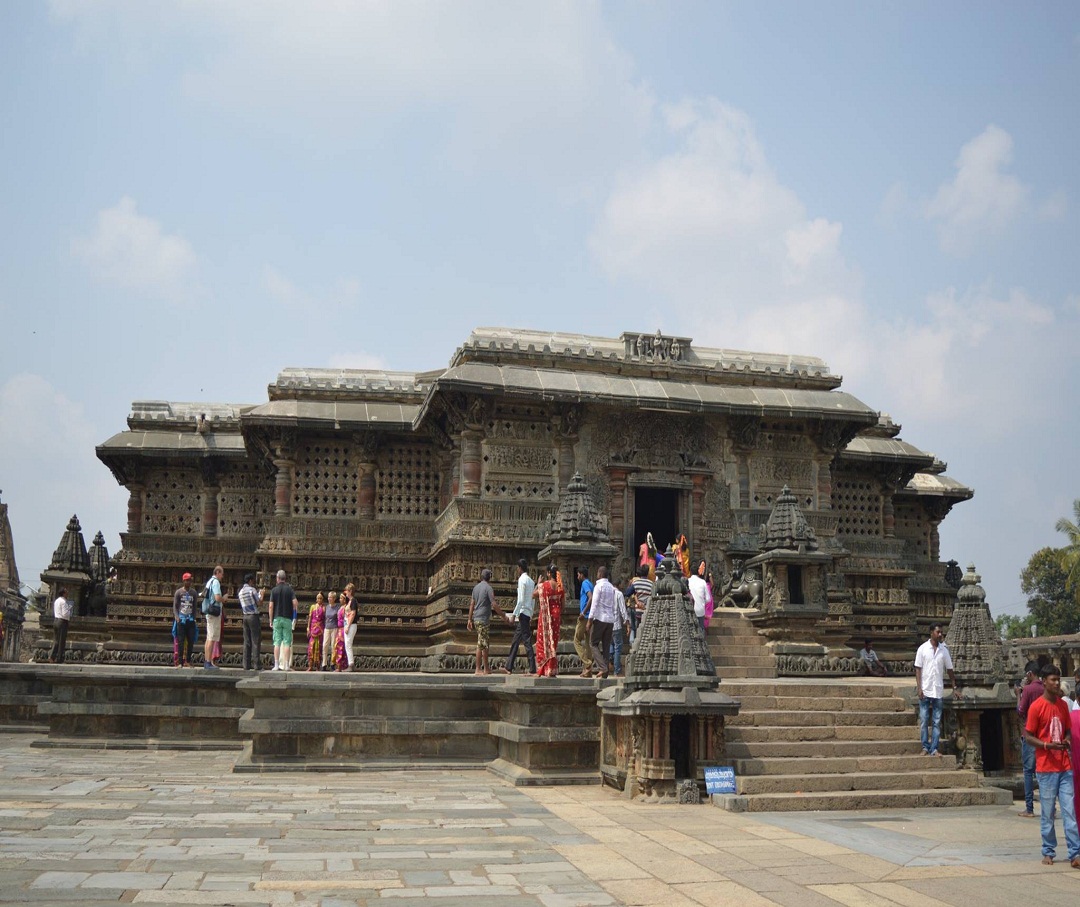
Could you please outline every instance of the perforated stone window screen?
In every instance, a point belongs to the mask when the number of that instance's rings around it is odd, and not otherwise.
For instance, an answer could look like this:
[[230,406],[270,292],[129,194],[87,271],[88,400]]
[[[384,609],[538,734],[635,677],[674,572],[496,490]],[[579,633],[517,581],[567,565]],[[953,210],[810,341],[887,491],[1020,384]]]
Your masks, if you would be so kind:
[[434,452],[429,448],[416,445],[397,444],[388,446],[380,452],[378,469],[376,473],[376,510],[378,518],[393,519],[430,519],[438,515],[439,503],[440,476],[436,465]]
[[895,535],[907,541],[910,552],[925,561],[929,556],[929,527],[924,520],[923,512],[918,506],[910,504],[895,504]]
[[850,537],[880,537],[882,533],[881,514],[881,495],[874,483],[866,479],[852,479],[836,477],[833,487],[832,501],[834,511],[838,518],[838,534]]
[[274,515],[274,494],[269,480],[253,466],[230,466],[220,477],[220,489],[218,511],[219,535],[260,536],[265,534],[267,523]]
[[174,534],[182,535],[202,533],[202,501],[200,477],[194,469],[172,468],[158,472],[147,482],[144,499],[142,531],[149,533]]
[[293,515],[307,517],[333,517],[342,518],[355,517],[358,512],[358,460],[347,445],[330,443],[309,443],[299,447],[294,466]]

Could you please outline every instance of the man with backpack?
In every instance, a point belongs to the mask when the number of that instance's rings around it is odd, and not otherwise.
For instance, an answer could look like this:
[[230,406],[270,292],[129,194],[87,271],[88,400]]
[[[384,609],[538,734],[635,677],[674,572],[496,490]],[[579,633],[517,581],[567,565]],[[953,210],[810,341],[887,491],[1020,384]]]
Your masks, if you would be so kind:
[[202,611],[206,618],[207,635],[204,651],[204,669],[218,670],[219,666],[213,658],[214,642],[220,643],[222,627],[224,620],[223,610],[225,595],[222,590],[221,583],[225,569],[220,564],[214,568],[212,577],[207,581],[202,606]]

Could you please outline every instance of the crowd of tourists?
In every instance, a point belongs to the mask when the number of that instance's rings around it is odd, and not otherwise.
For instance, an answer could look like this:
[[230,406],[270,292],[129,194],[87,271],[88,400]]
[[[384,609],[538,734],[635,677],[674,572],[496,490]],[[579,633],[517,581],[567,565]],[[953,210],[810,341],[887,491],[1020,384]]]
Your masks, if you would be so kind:
[[[255,573],[247,573],[236,597],[243,634],[243,670],[259,670],[261,666],[262,605],[267,601],[274,648],[272,671],[291,670],[294,640],[300,605],[284,571],[278,571],[274,589],[255,588]],[[181,586],[174,593],[172,634],[174,643],[173,663],[180,668],[193,666],[199,631],[199,615],[204,616],[205,634],[203,668],[209,670],[220,669],[222,627],[225,621],[226,594],[220,585],[225,570],[219,565],[201,590],[193,589],[191,573],[183,573]],[[359,612],[354,583],[348,583],[342,591],[318,592],[306,616],[306,671],[354,671],[357,664],[354,651]]]

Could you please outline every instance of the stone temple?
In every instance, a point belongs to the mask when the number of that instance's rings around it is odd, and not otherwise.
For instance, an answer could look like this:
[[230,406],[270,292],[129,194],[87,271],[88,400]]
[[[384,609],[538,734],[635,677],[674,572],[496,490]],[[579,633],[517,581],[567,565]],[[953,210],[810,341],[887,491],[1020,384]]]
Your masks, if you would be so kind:
[[[124,430],[97,447],[97,455],[129,493],[128,513],[105,622],[123,628],[124,639],[166,637],[173,592],[185,570],[203,581],[217,562],[225,566],[227,591],[234,594],[246,571],[256,570],[265,586],[279,567],[287,570],[305,609],[317,593],[355,583],[361,604],[359,659],[365,669],[465,670],[475,641],[465,628],[470,591],[484,566],[493,569],[497,594],[510,601],[519,557],[532,564],[559,533],[559,506],[577,472],[583,477],[594,522],[581,559],[591,565],[610,563],[616,580],[629,577],[648,532],[662,549],[684,533],[694,558],[706,558],[727,604],[754,607],[780,674],[824,674],[850,670],[853,651],[869,636],[883,659],[905,664],[933,621],[949,622],[956,596],[956,572],[939,558],[939,525],[955,503],[971,498],[971,490],[946,475],[944,462],[899,438],[900,426],[847,392],[821,359],[696,347],[690,338],[627,332],[616,338],[480,327],[454,352],[447,367],[423,372],[287,368],[270,384],[266,402],[245,404],[136,401]],[[552,547],[571,582],[576,549],[570,545]],[[132,643],[105,649],[113,661],[136,660]],[[575,596],[568,593],[564,640],[572,636]]]

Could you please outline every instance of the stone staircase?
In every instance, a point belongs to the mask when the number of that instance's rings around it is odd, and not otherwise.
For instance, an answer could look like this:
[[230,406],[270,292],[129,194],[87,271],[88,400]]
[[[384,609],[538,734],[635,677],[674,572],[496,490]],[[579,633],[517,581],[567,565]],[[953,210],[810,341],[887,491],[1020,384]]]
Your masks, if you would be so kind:
[[717,669],[717,675],[723,679],[764,678],[776,678],[775,660],[766,648],[764,639],[758,635],[750,620],[742,609],[723,608],[715,610],[706,635],[710,652]]
[[722,682],[723,692],[742,701],[741,713],[727,721],[725,736],[728,761],[736,770],[737,794],[713,797],[714,804],[733,811],[832,810],[1011,804],[1011,793],[1002,789],[981,786],[977,772],[959,768],[953,755],[938,758],[921,755],[917,716],[892,682],[862,679],[812,680],[783,679]]

